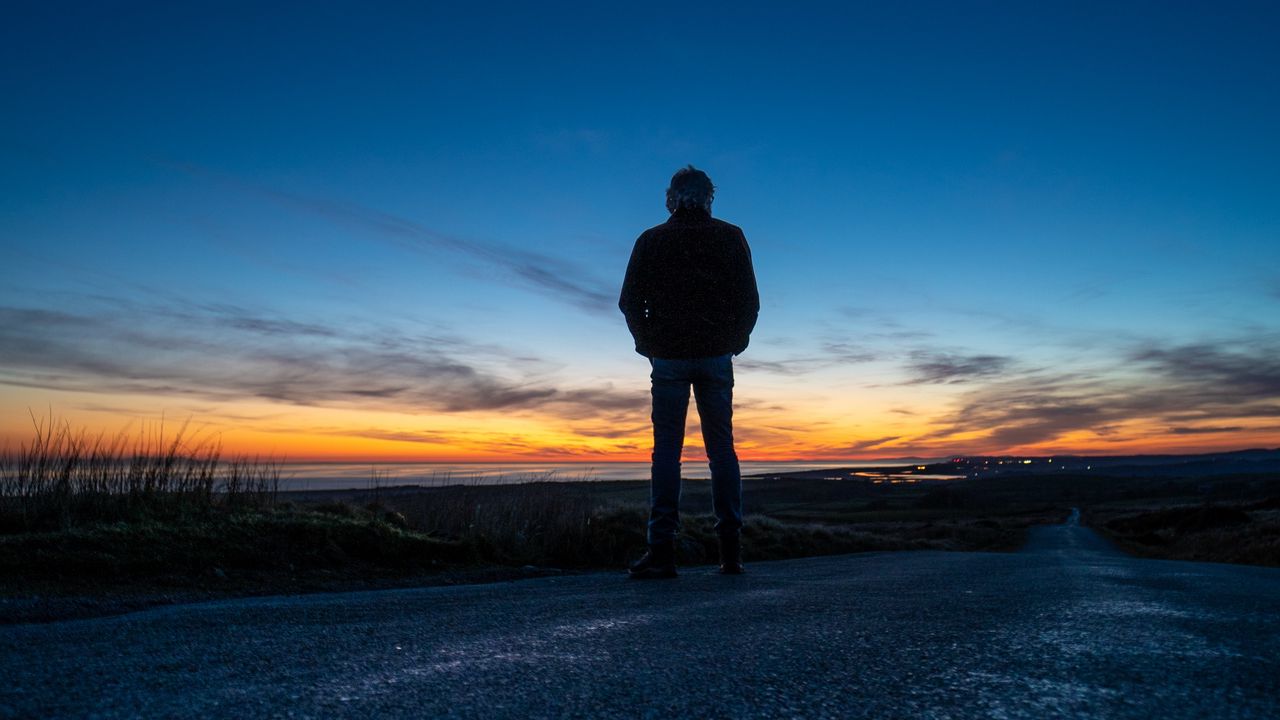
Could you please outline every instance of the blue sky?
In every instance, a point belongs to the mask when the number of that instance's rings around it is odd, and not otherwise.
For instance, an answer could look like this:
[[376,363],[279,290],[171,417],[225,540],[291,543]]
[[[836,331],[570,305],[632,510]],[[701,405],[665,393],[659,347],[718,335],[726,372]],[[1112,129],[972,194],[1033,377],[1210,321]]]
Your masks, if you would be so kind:
[[665,219],[662,191],[673,170],[690,162],[708,171],[719,188],[714,213],[743,227],[753,249],[764,309],[750,350],[738,360],[745,455],[826,457],[1037,449],[1102,451],[1278,445],[1280,396],[1280,139],[1280,9],[1269,3],[1151,3],[655,4],[622,9],[611,4],[251,4],[19,4],[0,33],[3,90],[0,236],[5,248],[0,395],[6,437],[20,437],[28,407],[47,407],[92,427],[161,413],[198,416],[246,447],[315,447],[298,438],[376,439],[389,445],[350,445],[350,454],[427,457],[590,455],[628,460],[643,453],[647,364],[634,354],[613,303],[634,236]]

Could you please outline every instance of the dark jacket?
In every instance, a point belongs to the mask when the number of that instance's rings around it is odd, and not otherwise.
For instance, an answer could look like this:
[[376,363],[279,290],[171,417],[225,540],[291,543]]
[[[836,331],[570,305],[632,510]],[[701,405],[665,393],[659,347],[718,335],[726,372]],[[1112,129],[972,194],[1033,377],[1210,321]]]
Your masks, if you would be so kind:
[[636,351],[642,355],[667,359],[709,357],[745,351],[758,316],[759,301],[749,246],[740,227],[712,218],[706,211],[681,209],[665,223],[646,230],[636,241],[626,273],[619,304],[635,341]]

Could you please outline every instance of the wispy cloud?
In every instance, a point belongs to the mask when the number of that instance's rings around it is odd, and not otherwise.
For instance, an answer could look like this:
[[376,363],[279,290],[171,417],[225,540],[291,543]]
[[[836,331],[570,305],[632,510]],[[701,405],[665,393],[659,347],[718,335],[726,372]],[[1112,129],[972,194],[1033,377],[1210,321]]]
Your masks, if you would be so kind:
[[1194,434],[1241,432],[1249,428],[1239,420],[1280,416],[1280,339],[1269,335],[1255,338],[1225,340],[1211,344],[1149,344],[1126,355],[1108,372],[1055,374],[1037,371],[989,380],[960,396],[954,410],[937,421],[934,431],[911,439],[914,443],[943,444],[958,437],[979,436],[982,446],[1011,447],[1054,442],[1069,433],[1088,432],[1095,436],[1117,440],[1127,439],[1116,429],[1135,422],[1148,424],[1151,433]]
[[744,370],[765,372],[782,375],[797,376],[811,373],[823,369],[851,364],[871,362],[881,358],[880,354],[852,343],[826,342],[821,344],[816,352],[792,355],[782,358],[762,358],[747,356],[735,359],[735,367]]
[[839,450],[843,452],[854,453],[876,451],[884,448],[882,447],[900,439],[904,436],[898,435],[890,435],[856,442],[849,444]]
[[735,368],[740,371],[754,371],[765,372],[783,375],[801,375],[812,371],[815,366],[810,358],[794,358],[771,360],[746,357],[734,361]]
[[610,286],[593,277],[585,270],[564,259],[532,251],[467,239],[430,228],[414,220],[352,203],[308,197],[280,191],[264,191],[265,195],[285,205],[306,211],[347,226],[354,225],[406,249],[433,254],[445,251],[499,270],[508,278],[527,288],[595,313],[615,312],[616,298]]
[[574,428],[575,434],[586,437],[613,439],[643,436],[650,432],[651,426],[647,424],[630,424],[626,425],[602,424],[594,426],[578,426]]
[[1246,429],[1242,426],[1234,425],[1228,426],[1171,427],[1166,430],[1172,434],[1187,435],[1229,433],[1235,433]]
[[388,329],[353,333],[340,327],[271,316],[232,306],[141,307],[122,302],[109,313],[87,314],[18,307],[0,307],[0,383],[64,390],[172,395],[227,401],[250,398],[300,405],[376,408],[406,412],[541,409],[568,417],[594,417],[644,406],[646,400],[640,392],[620,392],[608,386],[590,388],[568,387],[494,371],[492,367],[511,368],[511,358],[457,340],[409,335]]
[[460,438],[460,433],[450,433],[423,431],[386,430],[375,428],[351,428],[349,429],[336,429],[325,431],[308,430],[307,432],[345,437],[360,437],[372,439],[433,445],[447,445],[456,444]]
[[313,323],[305,323],[287,319],[262,317],[235,305],[221,303],[198,306],[211,321],[234,330],[244,331],[266,336],[289,337],[307,336],[320,337],[336,337],[337,333],[334,329]]
[[1220,400],[1247,402],[1259,398],[1280,396],[1280,357],[1274,340],[1262,339],[1244,341],[1229,349],[1220,345],[1194,344],[1170,347],[1152,346],[1134,353],[1132,360],[1146,365],[1154,371],[1196,393],[1199,400]]
[[1056,388],[1053,379],[1028,377],[988,385],[965,396],[958,409],[941,421],[942,429],[914,441],[942,440],[973,433],[983,434],[981,443],[995,447],[1014,447],[1053,440],[1070,431],[1094,428],[1104,424],[1117,422],[1132,413],[1132,408],[1122,409],[1117,400],[1104,393],[1088,391],[1088,386],[1059,381]]
[[347,201],[309,196],[283,190],[252,185],[199,166],[183,163],[165,163],[168,167],[260,197],[292,210],[304,212],[344,227],[373,235],[379,240],[404,249],[437,257],[442,253],[479,264],[487,269],[497,270],[503,280],[593,313],[608,314],[616,313],[616,291],[613,284],[601,281],[590,272],[563,258],[512,246],[466,238],[438,230],[413,219]]
[[1011,358],[1003,356],[983,354],[975,355],[963,355],[923,351],[916,351],[911,353],[907,369],[912,376],[906,384],[951,383],[960,383],[998,375],[1004,372],[1011,364]]

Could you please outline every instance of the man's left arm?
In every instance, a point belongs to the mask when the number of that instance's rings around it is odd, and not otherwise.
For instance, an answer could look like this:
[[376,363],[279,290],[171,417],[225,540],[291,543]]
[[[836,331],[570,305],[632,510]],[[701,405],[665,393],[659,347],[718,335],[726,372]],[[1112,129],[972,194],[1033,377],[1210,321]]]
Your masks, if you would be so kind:
[[750,248],[744,235],[740,233],[741,250],[735,275],[735,312],[737,336],[740,341],[735,354],[739,354],[747,348],[750,334],[756,324],[760,307],[759,297]]

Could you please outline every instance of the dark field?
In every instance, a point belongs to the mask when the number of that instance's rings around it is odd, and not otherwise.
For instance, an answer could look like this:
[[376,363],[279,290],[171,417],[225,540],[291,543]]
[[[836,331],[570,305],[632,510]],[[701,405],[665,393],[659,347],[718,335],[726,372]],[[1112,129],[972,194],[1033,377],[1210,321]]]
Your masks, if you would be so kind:
[[[5,496],[0,528],[0,621],[34,621],[116,612],[159,604],[233,596],[469,582],[589,570],[621,569],[643,551],[647,482],[538,483],[434,488],[373,486],[359,490],[276,493],[269,485],[270,472],[241,465],[236,474],[257,480],[230,493],[210,474],[204,485],[189,478],[175,488],[159,483],[148,491],[98,488],[78,493],[48,485],[43,495]],[[1011,551],[1020,547],[1030,526],[1064,521],[1072,507],[1082,508],[1084,520],[1127,550],[1142,556],[1280,565],[1280,476],[1271,473],[1233,474],[1215,478],[1030,471],[964,479],[903,481],[905,468],[886,468],[883,478],[827,472],[744,479],[746,562],[832,554],[898,550]],[[685,567],[716,562],[708,481],[685,481],[680,561]],[[938,474],[947,468],[939,466],[911,472]]]

